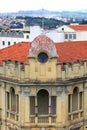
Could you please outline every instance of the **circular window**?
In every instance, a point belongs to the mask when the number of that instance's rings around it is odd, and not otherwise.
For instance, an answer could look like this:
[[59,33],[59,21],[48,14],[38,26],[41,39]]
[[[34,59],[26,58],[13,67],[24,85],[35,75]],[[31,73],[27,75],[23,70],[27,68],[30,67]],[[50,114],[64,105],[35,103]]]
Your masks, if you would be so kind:
[[42,63],[46,63],[48,60],[48,55],[45,53],[43,52],[39,54],[38,57],[38,61]]

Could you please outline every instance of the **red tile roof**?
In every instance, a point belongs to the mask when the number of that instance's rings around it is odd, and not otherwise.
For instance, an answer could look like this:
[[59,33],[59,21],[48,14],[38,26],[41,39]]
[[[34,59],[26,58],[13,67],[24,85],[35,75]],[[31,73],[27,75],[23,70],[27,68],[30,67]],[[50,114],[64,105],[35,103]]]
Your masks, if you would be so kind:
[[77,31],[86,31],[87,29],[87,25],[69,25],[69,27]]
[[[77,61],[78,60],[87,60],[87,41],[75,41],[71,42],[57,43],[55,43],[55,44],[57,51],[59,58],[58,56],[58,61],[61,62]],[[11,46],[0,50],[0,64],[2,64],[2,60],[9,60],[23,62],[28,62],[29,48],[30,50],[31,43],[22,42],[20,43],[19,43],[15,45],[13,45]]]
[[87,60],[87,41],[75,41],[71,42],[67,42],[63,43],[55,44],[57,49],[57,54],[58,52],[59,57],[58,61],[63,62],[75,61],[80,60]]
[[16,44],[5,48],[0,50],[0,64],[2,64],[2,60],[10,60],[14,61],[27,62],[28,58],[27,58],[29,51],[30,46],[31,44],[26,42],[23,42]]

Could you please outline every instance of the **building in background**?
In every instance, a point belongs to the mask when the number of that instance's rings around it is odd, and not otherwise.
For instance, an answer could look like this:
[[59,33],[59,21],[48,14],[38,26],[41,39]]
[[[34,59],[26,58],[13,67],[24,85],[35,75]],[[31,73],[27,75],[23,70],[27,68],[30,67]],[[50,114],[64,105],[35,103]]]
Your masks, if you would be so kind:
[[35,39],[34,38],[42,34],[46,35],[47,36],[53,40],[55,42],[63,42],[65,37],[64,32],[62,31],[58,31],[55,29],[50,30],[48,29],[44,29],[37,25],[32,26],[28,26],[27,25],[23,26],[23,29],[16,29],[2,30],[0,33],[0,49],[16,44],[20,42],[24,42],[23,41],[27,42],[31,42]]
[[87,25],[64,25],[62,26],[58,28],[57,27],[57,31],[63,31],[65,36],[64,37],[64,41],[83,41],[87,40]]
[[32,42],[34,39],[36,37],[43,34],[52,39],[55,43],[60,42],[58,43],[62,42],[67,41],[65,42],[70,41],[87,41],[87,25],[70,25],[68,26],[64,25],[60,27],[59,27],[56,29],[47,29],[41,28],[41,27],[37,25],[31,26],[24,25],[23,28],[24,29],[18,29],[2,30],[0,33],[0,49],[13,45],[17,43],[25,41],[26,42]]

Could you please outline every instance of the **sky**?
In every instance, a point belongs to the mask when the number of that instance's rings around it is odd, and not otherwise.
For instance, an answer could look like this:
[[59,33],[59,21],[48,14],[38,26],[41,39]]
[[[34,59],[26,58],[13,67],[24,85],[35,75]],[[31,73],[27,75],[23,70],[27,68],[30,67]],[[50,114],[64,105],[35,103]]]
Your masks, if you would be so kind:
[[32,10],[45,9],[55,11],[62,11],[66,10],[64,11],[69,10],[69,11],[72,10],[72,11],[79,10],[87,10],[87,0],[0,0],[0,13],[7,12],[14,12],[24,10],[24,11],[28,10]]

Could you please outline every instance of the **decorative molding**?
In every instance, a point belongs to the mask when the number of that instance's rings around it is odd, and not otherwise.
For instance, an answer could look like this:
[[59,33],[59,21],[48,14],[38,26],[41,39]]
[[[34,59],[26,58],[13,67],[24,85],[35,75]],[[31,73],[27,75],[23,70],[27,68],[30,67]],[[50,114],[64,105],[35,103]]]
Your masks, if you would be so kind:
[[63,88],[61,87],[57,87],[57,90],[56,91],[58,95],[61,95],[63,91]]
[[44,51],[48,53],[51,58],[54,57],[58,57],[58,56],[54,42],[49,38],[48,37],[44,35],[41,35],[37,37],[32,41],[30,50],[29,51],[29,57],[28,55],[29,59],[31,56],[32,58],[37,56],[38,52]]

